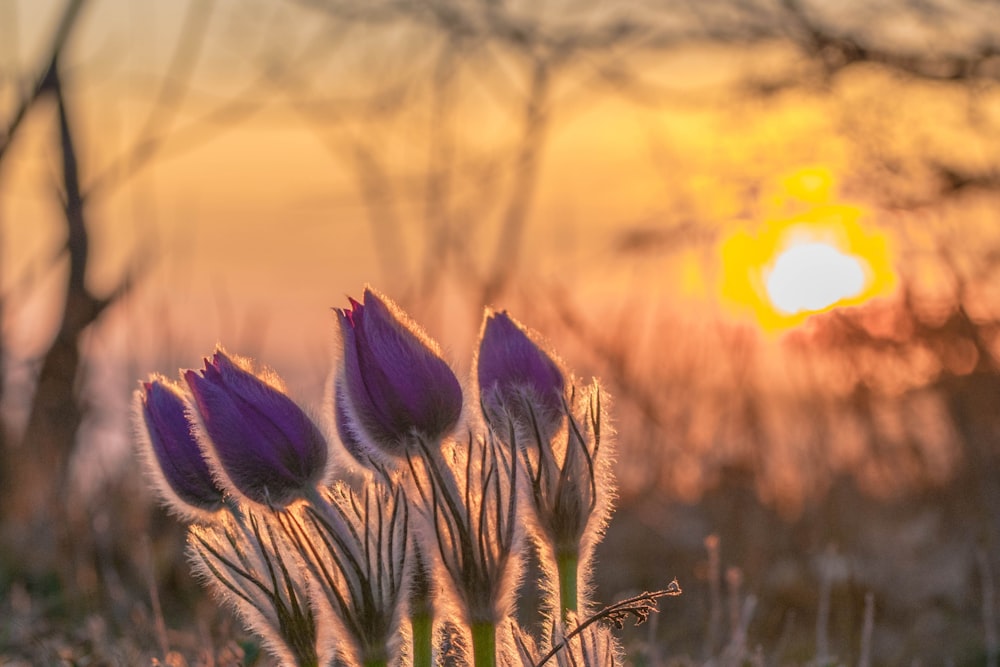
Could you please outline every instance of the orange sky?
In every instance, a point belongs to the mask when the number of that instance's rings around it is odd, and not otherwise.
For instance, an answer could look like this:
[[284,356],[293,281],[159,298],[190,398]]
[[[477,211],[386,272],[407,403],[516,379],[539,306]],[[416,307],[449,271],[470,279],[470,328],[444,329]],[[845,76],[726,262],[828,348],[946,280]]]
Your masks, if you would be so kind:
[[[163,158],[104,197],[94,200],[90,212],[94,254],[89,279],[98,294],[112,286],[143,246],[152,245],[153,267],[138,288],[128,314],[134,328],[155,340],[155,321],[165,318],[192,348],[207,351],[215,343],[263,345],[261,353],[278,359],[325,344],[331,332],[329,311],[368,282],[386,286],[350,153],[353,130],[333,131],[306,121],[278,89],[261,81],[261,65],[240,48],[266,38],[266,26],[247,20],[225,4],[216,16]],[[747,53],[724,49],[688,49],[642,65],[645,75],[668,83],[677,94],[659,107],[643,106],[606,92],[581,93],[579,79],[560,88],[524,243],[523,274],[568,285],[585,300],[607,301],[636,286],[691,313],[744,317],[722,294],[733,288],[722,259],[734,232],[758,238],[802,215],[803,200],[788,189],[788,176],[820,168],[832,180],[822,205],[859,207],[852,243],[884,233],[878,216],[849,188],[856,152],[844,132],[843,98],[865,100],[884,79],[864,70],[843,78],[834,97],[821,90],[790,91],[763,101],[729,97],[726,83],[747,69],[789,67],[781,49]],[[85,179],[99,173],[127,150],[146,121],[183,18],[178,8],[104,1],[87,14],[74,48],[81,93],[76,111]],[[61,231],[50,193],[59,173],[50,140],[51,115],[39,112],[5,168],[0,198],[5,254],[2,276],[8,287],[55,252]],[[400,243],[414,271],[422,240],[421,175],[429,160],[426,112],[417,107],[384,129],[385,137],[365,137],[409,198],[396,211],[405,224]],[[456,123],[460,149],[473,156],[502,144],[511,134],[511,113],[475,86],[459,92],[464,111]],[[239,90],[263,102],[262,110],[230,126],[209,126],[189,145],[191,123]],[[29,62],[57,5],[19,3],[21,60]],[[678,229],[697,229],[640,254],[620,252],[622,239],[635,232]],[[7,327],[27,345],[37,344],[37,318],[44,317],[44,299],[33,299]],[[499,215],[492,208],[473,251],[487,258]],[[940,113],[950,112],[949,97],[932,92],[912,94]],[[882,253],[879,271],[888,275],[895,258]],[[430,321],[430,332],[443,336],[449,329],[443,321]],[[308,27],[280,26],[291,34],[309,34]],[[457,173],[456,190],[471,187]],[[316,69],[319,89],[329,77]],[[751,306],[750,321],[763,315]],[[457,335],[460,349],[469,337]]]
[[[1000,120],[997,91],[912,83],[872,67],[854,67],[832,80],[760,96],[734,94],[732,84],[803,67],[787,49],[776,46],[749,52],[735,48],[685,48],[631,64],[665,94],[653,105],[595,83],[585,66],[554,82],[546,147],[525,227],[516,284],[498,304],[545,333],[562,332],[555,345],[573,365],[598,365],[586,340],[565,329],[545,299],[553,287],[581,314],[583,332],[630,345],[621,353],[651,381],[668,377],[676,387],[718,398],[718,389],[742,382],[781,401],[799,396],[806,370],[787,364],[807,343],[785,344],[807,316],[777,317],[760,287],[780,248],[803,229],[865,260],[871,282],[848,306],[891,297],[896,277],[915,287],[915,307],[945,313],[954,303],[954,286],[939,270],[941,246],[966,259],[1000,243],[996,197],[973,194],[932,210],[894,208],[879,201],[916,201],[941,184],[922,164],[939,162],[973,170],[1000,155],[1000,134],[986,136],[966,121],[971,104],[988,121]],[[322,25],[278,3],[260,2],[253,11],[223,0],[216,11],[181,105],[170,121],[162,154],[148,167],[89,201],[92,252],[88,281],[96,294],[105,294],[137,260],[148,266],[133,293],[84,341],[102,387],[113,382],[123,416],[138,374],[194,366],[219,343],[275,367],[294,394],[316,408],[329,371],[335,308],[369,282],[400,299],[422,280],[420,261],[427,241],[427,169],[452,161],[445,213],[470,235],[464,257],[481,270],[491,261],[512,178],[523,62],[462,62],[450,94],[448,133],[432,121],[431,44],[413,50],[408,33],[347,34],[344,43],[309,39]],[[72,109],[85,187],[129,151],[152,115],[183,20],[179,4],[106,1],[92,6],[71,48]],[[62,278],[52,267],[64,234],[54,193],[60,177],[51,107],[36,109],[0,173],[0,285],[4,292],[4,340],[22,355],[37,354],[48,343]],[[480,315],[469,307],[467,270],[454,261],[434,296],[416,315],[461,375],[468,372]],[[401,257],[390,282],[356,168],[361,149],[377,160],[393,190]],[[21,64],[33,62],[59,3],[0,4],[0,23],[18,39],[0,41],[0,57],[9,64],[16,44]],[[336,113],[400,74],[418,84],[397,115],[337,120]],[[887,395],[897,395],[934,377],[942,366],[918,352],[879,376]],[[684,437],[706,450],[718,444],[712,400]],[[826,358],[815,362],[831,395],[848,391],[857,378]],[[1000,318],[1000,298],[987,280],[966,307],[975,316]],[[240,99],[254,110],[219,123],[205,121],[205,113]],[[678,483],[701,486],[697,462],[678,456]],[[264,73],[276,54],[302,64],[272,81]],[[103,437],[127,449],[127,429],[98,424]],[[746,370],[738,368],[740,346],[767,351]],[[339,100],[313,116],[292,102]],[[849,433],[834,458],[847,466],[854,456]],[[774,437],[795,440],[793,423]],[[3,21],[15,11],[20,31]],[[778,468],[775,480],[797,473]]]

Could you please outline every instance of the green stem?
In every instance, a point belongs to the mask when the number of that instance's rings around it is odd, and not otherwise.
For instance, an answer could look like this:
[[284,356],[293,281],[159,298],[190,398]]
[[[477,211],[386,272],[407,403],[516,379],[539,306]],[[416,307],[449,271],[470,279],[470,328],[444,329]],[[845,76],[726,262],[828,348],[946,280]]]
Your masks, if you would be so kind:
[[493,623],[487,622],[477,622],[472,624],[471,630],[472,632],[473,654],[475,667],[496,667],[496,627]]
[[433,622],[434,616],[433,593],[429,569],[425,563],[425,558],[420,549],[416,548],[414,552],[414,567],[412,577],[410,595],[410,615],[413,646],[412,667],[433,667]]
[[411,617],[411,627],[413,646],[413,658],[412,663],[413,667],[432,667],[433,616],[429,613],[414,613]]
[[388,667],[388,660],[384,659],[372,659],[364,661],[363,666],[366,667]]
[[573,552],[565,552],[556,555],[559,582],[560,604],[564,621],[568,612],[576,613],[578,609],[577,577],[578,573],[578,555]]

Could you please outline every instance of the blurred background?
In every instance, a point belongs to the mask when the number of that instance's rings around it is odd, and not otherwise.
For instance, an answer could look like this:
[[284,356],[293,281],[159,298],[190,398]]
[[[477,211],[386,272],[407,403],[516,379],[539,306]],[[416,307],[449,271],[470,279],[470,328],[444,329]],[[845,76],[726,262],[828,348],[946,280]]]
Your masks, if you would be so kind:
[[275,368],[296,398],[319,415],[333,358],[333,313],[368,282],[399,302],[441,343],[459,376],[467,378],[484,306],[504,308],[547,340],[583,382],[599,376],[612,397],[617,437],[618,509],[598,556],[597,598],[604,603],[679,579],[685,595],[665,602],[655,621],[623,635],[637,664],[886,664],[998,664],[997,573],[1000,563],[1000,6],[984,0],[622,0],[197,0],[174,2],[0,0],[0,664],[221,664],[255,661],[256,647],[226,612],[217,611],[187,571],[181,526],[156,506],[132,452],[131,398],[139,378],[196,366],[218,344]]

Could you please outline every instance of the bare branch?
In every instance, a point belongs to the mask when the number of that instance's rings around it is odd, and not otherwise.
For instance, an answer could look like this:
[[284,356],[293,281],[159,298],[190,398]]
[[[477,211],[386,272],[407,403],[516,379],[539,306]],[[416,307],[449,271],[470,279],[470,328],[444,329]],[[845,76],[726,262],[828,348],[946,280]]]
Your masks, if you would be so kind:
[[58,61],[87,0],[69,0],[52,38],[51,46],[45,51],[44,62],[36,71],[35,82],[29,92],[15,109],[5,128],[0,135],[0,163],[11,145],[29,110],[44,93],[52,89]]

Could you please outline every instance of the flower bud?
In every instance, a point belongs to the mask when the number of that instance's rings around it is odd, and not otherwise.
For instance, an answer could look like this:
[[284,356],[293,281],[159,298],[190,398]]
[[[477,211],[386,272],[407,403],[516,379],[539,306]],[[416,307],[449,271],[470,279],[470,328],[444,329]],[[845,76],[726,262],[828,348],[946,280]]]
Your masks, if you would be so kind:
[[135,394],[140,438],[149,470],[156,480],[162,496],[173,509],[189,519],[198,519],[221,508],[224,501],[224,493],[215,482],[192,429],[192,424],[188,416],[188,403],[178,386],[162,377],[156,376],[145,382]]
[[344,387],[345,414],[372,443],[387,454],[399,456],[404,453],[407,442],[416,436],[438,441],[455,427],[461,414],[463,398],[460,383],[433,343],[391,303],[367,288],[361,304],[351,299],[352,309],[337,309],[343,347],[342,375]]
[[325,472],[328,453],[326,441],[316,426],[297,404],[282,391],[235,362],[220,350],[206,364],[201,373],[190,370],[183,374],[191,390],[214,457],[236,490],[249,500],[264,505],[281,507],[301,496],[321,480]]
[[505,311],[487,311],[480,342],[476,364],[481,402],[487,421],[502,434],[506,431],[506,419],[510,418],[517,424],[532,426],[532,416],[544,440],[550,440],[561,426],[564,412],[563,397],[565,382],[562,371],[552,358],[535,343],[521,326],[509,317]]

